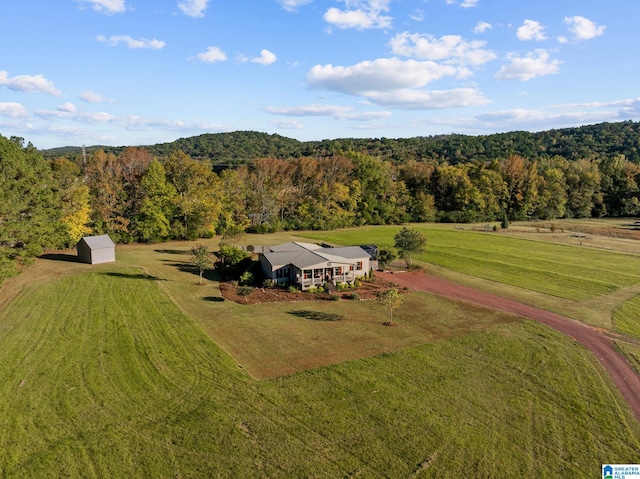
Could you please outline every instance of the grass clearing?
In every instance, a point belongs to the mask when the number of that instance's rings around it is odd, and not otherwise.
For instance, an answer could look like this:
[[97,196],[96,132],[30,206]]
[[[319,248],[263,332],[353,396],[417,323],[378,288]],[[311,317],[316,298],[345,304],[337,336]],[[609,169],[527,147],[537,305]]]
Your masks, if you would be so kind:
[[637,338],[640,338],[640,294],[629,301],[626,302],[616,309],[614,313],[614,323],[616,328]]
[[[157,281],[153,272],[118,264],[26,287],[0,314],[0,476],[8,477],[463,477],[473,470],[476,477],[586,477],[598,473],[601,462],[629,463],[640,448],[640,427],[595,359],[575,343],[548,329],[527,321],[507,322],[444,340],[448,328],[474,320],[477,312],[465,310],[425,332],[440,339],[433,343],[264,381],[251,380],[204,332],[202,328],[165,296],[166,287],[202,291],[194,274],[190,283],[178,280],[188,273],[171,266],[176,278]],[[305,327],[344,327],[350,320],[322,322],[288,314]],[[390,335],[409,327],[411,310],[397,315],[408,326],[382,329]],[[226,302],[202,301],[209,307],[227,307]],[[306,304],[294,306],[299,310],[310,309]]]
[[[482,233],[456,230],[438,225],[415,225],[428,239],[427,251],[415,258],[421,261],[462,273],[493,281],[574,301],[580,301],[614,292],[621,288],[640,284],[640,256],[630,255],[538,241],[529,241],[510,237],[495,233]],[[369,241],[385,248],[393,245],[393,236],[400,228],[382,226],[324,232],[305,232],[305,237],[337,244],[362,244]]]

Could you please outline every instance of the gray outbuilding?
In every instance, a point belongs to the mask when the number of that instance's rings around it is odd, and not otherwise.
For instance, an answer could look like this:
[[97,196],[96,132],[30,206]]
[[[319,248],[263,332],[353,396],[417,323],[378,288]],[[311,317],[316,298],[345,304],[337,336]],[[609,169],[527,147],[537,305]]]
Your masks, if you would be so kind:
[[115,262],[115,244],[108,235],[102,235],[100,236],[92,236],[84,237],[77,243],[77,250],[78,260],[81,262],[91,264],[97,264],[111,262]]

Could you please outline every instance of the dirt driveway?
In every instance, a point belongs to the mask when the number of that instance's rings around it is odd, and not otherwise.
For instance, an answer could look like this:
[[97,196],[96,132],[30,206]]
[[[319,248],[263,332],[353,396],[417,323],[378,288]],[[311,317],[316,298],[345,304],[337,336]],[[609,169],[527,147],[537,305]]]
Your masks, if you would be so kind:
[[380,276],[403,287],[418,291],[422,291],[482,305],[499,310],[512,313],[545,324],[570,337],[591,351],[611,376],[632,410],[637,419],[640,420],[640,377],[621,354],[615,350],[612,340],[602,332],[568,317],[540,309],[511,300],[463,286],[454,284],[440,278],[429,276],[423,273],[376,273]]

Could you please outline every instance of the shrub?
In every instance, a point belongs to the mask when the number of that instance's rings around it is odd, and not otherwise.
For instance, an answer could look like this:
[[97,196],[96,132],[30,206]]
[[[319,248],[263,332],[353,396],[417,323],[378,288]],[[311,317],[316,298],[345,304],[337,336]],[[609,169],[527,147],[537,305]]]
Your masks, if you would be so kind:
[[347,296],[352,300],[360,300],[360,298],[359,294],[354,292]]
[[247,296],[251,294],[253,290],[253,288],[249,286],[241,286],[237,288],[237,294],[241,296]]
[[318,292],[318,288],[314,286],[311,287],[306,290],[309,293],[316,293]]
[[508,229],[509,227],[509,221],[508,217],[506,213],[504,213],[501,222],[501,228],[504,229]]
[[340,295],[336,294],[333,294],[330,296],[330,300],[335,301],[337,301],[341,299]]
[[337,288],[339,291],[343,291],[349,288],[349,284],[345,282],[344,282],[337,284]]
[[272,279],[265,279],[263,282],[263,287],[269,289],[275,288],[277,284],[277,281]]
[[291,285],[288,287],[288,291],[291,293],[295,293],[299,291],[300,290],[296,287],[297,286]]
[[253,283],[254,278],[253,274],[249,271],[245,271],[240,277],[239,279],[239,283],[244,286],[249,285]]
[[353,284],[355,285],[353,286],[357,288],[362,286],[362,282],[358,279],[355,279]]

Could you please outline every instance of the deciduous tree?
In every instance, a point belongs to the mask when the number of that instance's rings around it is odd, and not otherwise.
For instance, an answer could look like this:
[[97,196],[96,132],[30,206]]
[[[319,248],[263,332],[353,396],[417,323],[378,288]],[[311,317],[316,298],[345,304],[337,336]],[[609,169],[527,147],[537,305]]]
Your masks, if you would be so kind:
[[400,255],[406,263],[407,267],[411,267],[413,263],[413,256],[424,251],[426,247],[427,239],[419,231],[405,227],[403,227],[394,237],[394,244]]

